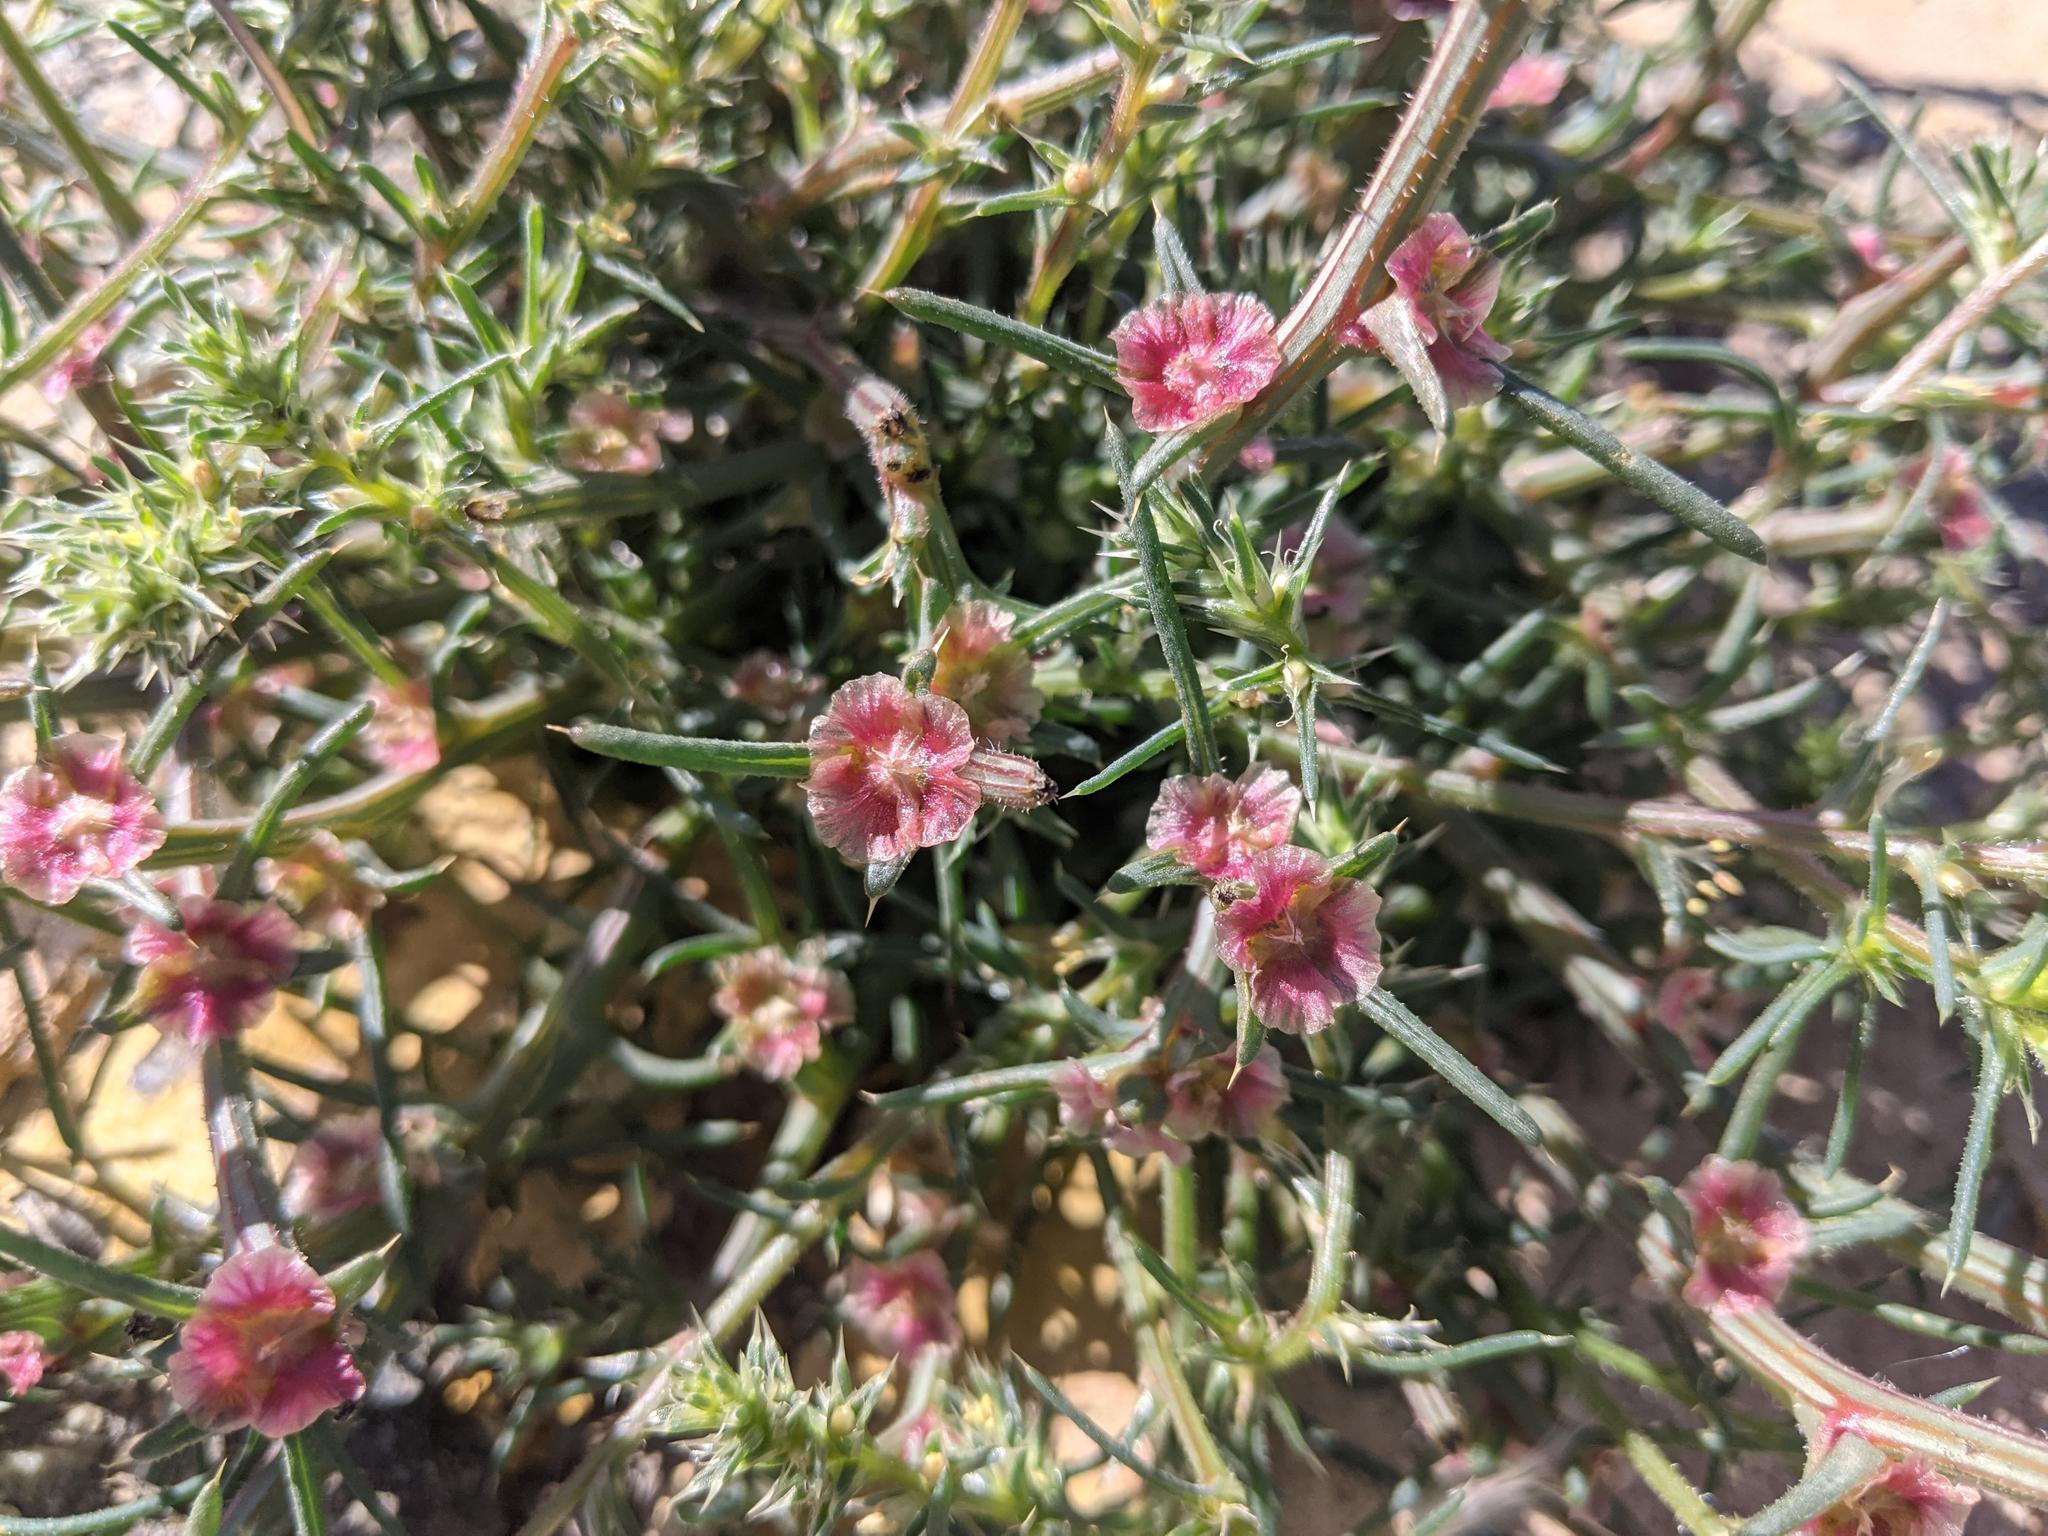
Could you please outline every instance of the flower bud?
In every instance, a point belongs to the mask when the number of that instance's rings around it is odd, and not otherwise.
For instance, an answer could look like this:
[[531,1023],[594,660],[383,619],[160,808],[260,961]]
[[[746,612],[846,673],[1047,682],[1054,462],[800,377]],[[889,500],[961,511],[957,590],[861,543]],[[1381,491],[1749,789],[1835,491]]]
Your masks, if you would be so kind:
[[1058,798],[1058,790],[1044,771],[1033,759],[977,745],[961,771],[962,777],[979,789],[984,800],[1004,809],[1027,810],[1048,804]]

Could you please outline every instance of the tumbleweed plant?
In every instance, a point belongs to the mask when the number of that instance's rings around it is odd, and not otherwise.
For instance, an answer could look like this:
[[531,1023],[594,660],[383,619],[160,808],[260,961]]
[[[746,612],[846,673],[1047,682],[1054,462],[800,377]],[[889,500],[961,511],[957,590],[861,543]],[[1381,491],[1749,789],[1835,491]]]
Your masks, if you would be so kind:
[[1937,141],[1909,98],[1849,75],[1791,112],[1742,66],[1769,0],[1638,9],[1606,0],[1089,0],[40,0],[0,10],[0,350],[6,775],[0,790],[0,1533],[806,1530],[819,1533],[1684,1530],[1691,1536],[1954,1536],[2047,1509],[2048,1195],[2030,1083],[2048,1048],[2042,362],[2048,161],[2016,132]]

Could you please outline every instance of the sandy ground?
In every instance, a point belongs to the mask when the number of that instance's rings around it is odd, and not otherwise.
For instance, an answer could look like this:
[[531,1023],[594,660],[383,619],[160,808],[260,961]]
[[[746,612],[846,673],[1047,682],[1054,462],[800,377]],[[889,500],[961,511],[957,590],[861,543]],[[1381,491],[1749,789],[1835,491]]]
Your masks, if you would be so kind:
[[1780,0],[1762,33],[1744,55],[1745,63],[1802,98],[1832,92],[1837,71],[1845,64],[1887,91],[1920,95],[1929,105],[1925,131],[1943,138],[1983,130],[1998,132],[2011,119],[2035,128],[2048,120],[2048,5],[2038,0]]
[[[1837,95],[1840,70],[1850,68],[1887,97],[1917,96],[1927,103],[1922,132],[1950,141],[1983,134],[2000,135],[2015,121],[2035,135],[2048,120],[2048,4],[2040,0],[1777,0],[1768,17],[1740,53],[1750,74],[1768,79],[1785,106]],[[1648,42],[1669,37],[1691,8],[1681,0],[1653,0],[1615,15],[1610,24],[1622,37]]]

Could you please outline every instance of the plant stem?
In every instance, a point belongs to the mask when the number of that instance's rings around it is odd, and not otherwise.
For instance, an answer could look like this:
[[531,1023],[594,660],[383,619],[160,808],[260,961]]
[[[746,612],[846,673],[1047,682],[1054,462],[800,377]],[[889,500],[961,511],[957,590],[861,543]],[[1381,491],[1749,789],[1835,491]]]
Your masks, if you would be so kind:
[[1502,397],[1610,472],[1622,482],[1725,549],[1760,564],[1768,558],[1762,538],[1747,523],[1654,458],[1636,453],[1603,425],[1506,368],[1501,368]]
[[277,1190],[271,1180],[248,1091],[246,1062],[236,1040],[216,1040],[204,1053],[202,1061],[207,1127],[212,1146],[219,1203],[219,1224],[224,1255],[234,1253],[245,1232],[255,1229],[282,1230],[283,1216]]
[[1349,221],[1310,284],[1278,326],[1283,363],[1271,382],[1205,450],[1203,474],[1217,473],[1296,398],[1326,374],[1340,355],[1336,334],[1357,312],[1382,298],[1388,288],[1386,260],[1425,213],[1461,155],[1493,89],[1532,24],[1527,0],[1465,0],[1453,7],[1427,71],[1369,183],[1359,212]]
[[[1735,845],[1798,853],[1826,853],[1867,862],[1872,846],[1868,831],[1833,826],[1797,812],[1717,809],[1694,802],[1653,799],[1629,800],[1479,778],[1449,769],[1432,769],[1407,758],[1352,747],[1323,746],[1323,762],[1353,780],[1374,779],[1432,804],[1596,834],[1624,843],[1641,836],[1689,842],[1725,841]],[[2048,845],[2038,842],[1967,843],[1891,832],[1887,836],[1894,859],[1924,852],[1988,878],[2026,884],[2048,883]],[[1273,729],[1260,733],[1262,753],[1290,762],[1299,749],[1292,731]]]
[[721,774],[801,779],[811,771],[810,753],[805,743],[761,742],[668,735],[588,721],[567,728],[564,734],[581,749],[610,758],[697,774]]
[[1679,1468],[1660,1449],[1653,1438],[1631,1420],[1584,1362],[1568,1355],[1562,1358],[1578,1393],[1614,1439],[1642,1481],[1692,1536],[1727,1536],[1733,1523],[1714,1510]]
[[[937,131],[942,148],[951,149],[959,135],[978,121],[1004,56],[1027,9],[1028,0],[995,0]],[[952,177],[935,173],[919,184],[895,221],[888,240],[877,253],[860,285],[866,301],[875,302],[906,275],[928,244],[937,224],[941,201]]]
[[784,1226],[732,1280],[704,1312],[702,1332],[691,1328],[674,1336],[655,1351],[646,1382],[630,1404],[607,1428],[602,1438],[517,1532],[517,1536],[550,1536],[573,1516],[582,1499],[612,1461],[638,1445],[650,1419],[661,1405],[671,1370],[684,1352],[705,1342],[722,1347],[756,1310],[807,1249],[830,1231],[843,1209],[865,1191],[867,1179],[914,1126],[910,1115],[889,1116],[861,1141],[820,1170],[817,1182],[836,1191],[794,1209]]
[[338,546],[328,545],[305,553],[281,571],[224,630],[207,642],[192,668],[175,685],[169,698],[159,707],[131,748],[130,763],[137,775],[146,779],[175,743],[185,725],[204,702],[211,687],[244,646],[313,580],[338,551]]
[[38,377],[77,344],[84,331],[119,304],[142,274],[159,263],[208,206],[216,179],[240,149],[240,137],[229,134],[165,219],[134,246],[94,287],[78,295],[59,315],[34,335],[17,355],[0,364],[0,395]]
[[[443,740],[442,759],[434,767],[416,772],[390,772],[371,778],[354,788],[326,798],[297,804],[281,818],[275,847],[290,848],[314,830],[326,829],[342,836],[367,834],[410,808],[451,768],[486,756],[513,741],[524,739],[560,703],[558,697],[529,684],[515,686],[466,710],[453,712],[453,727]],[[208,863],[230,856],[248,829],[251,817],[166,819],[166,842],[146,866],[150,869]]]
[[1886,412],[1903,397],[1914,382],[1949,354],[1955,344],[1984,321],[2016,288],[2048,266],[2048,233],[2044,233],[2005,266],[1985,275],[1978,285],[1931,329],[1860,403],[1861,410],[1874,415]]
[[1814,343],[1804,380],[1809,390],[1821,390],[1848,374],[1858,354],[1886,329],[1962,267],[1969,255],[1968,245],[1958,236],[1952,236],[1905,270],[1843,304],[1825,333]]
[[[1148,38],[1127,63],[1108,124],[1093,156],[1084,169],[1085,186],[1090,196],[1107,188],[1134,140],[1162,52],[1158,43]],[[1036,256],[1026,296],[1019,309],[1019,317],[1031,325],[1041,325],[1058,290],[1075,263],[1091,211],[1085,199],[1066,206]]]
[[[1853,1429],[1892,1457],[1923,1456],[1954,1478],[2038,1508],[2048,1507],[2048,1441],[1912,1397],[1853,1371],[1804,1338],[1770,1308],[1759,1306],[1743,1309],[1718,1307],[1701,1314],[1720,1345],[1775,1395]],[[1660,1220],[1646,1224],[1640,1246],[1642,1259],[1653,1279],[1676,1289],[1686,1273]]]
[[[364,914],[350,938],[350,947],[358,968],[360,995],[357,1013],[362,1050],[368,1061],[377,1108],[380,1143],[378,1185],[382,1207],[394,1230],[404,1236],[412,1230],[412,1193],[399,1123],[400,1091],[390,1057],[390,998],[384,962],[382,936],[375,913]],[[403,1250],[409,1261],[414,1257],[409,1247]]]
[[[758,1180],[765,1194],[772,1185],[810,1172],[851,1096],[858,1064],[844,1047],[830,1044],[792,1087],[789,1102]],[[735,1219],[713,1260],[710,1273],[713,1284],[731,1284],[761,1252],[773,1227],[773,1219],[755,1211],[742,1211]]]
[[209,1485],[214,1473],[198,1474],[129,1502],[78,1515],[38,1518],[0,1514],[0,1536],[111,1536],[143,1521],[190,1504]]
[[1637,177],[1691,131],[1694,122],[1711,102],[1724,76],[1735,61],[1739,47],[1765,16],[1774,0],[1733,0],[1724,19],[1715,27],[1699,53],[1691,84],[1620,163],[1624,176]]
[[659,884],[646,872],[630,865],[617,877],[605,906],[591,918],[578,949],[552,995],[536,1010],[529,1012],[500,1051],[488,1076],[468,1101],[464,1111],[473,1124],[469,1143],[482,1156],[500,1153],[517,1120],[544,1115],[566,1097],[589,1064],[604,1053],[612,1036],[604,1014],[621,982],[635,972],[648,944],[658,907]]
[[[40,265],[24,245],[5,211],[0,209],[0,265],[13,278],[31,312],[44,322],[61,310],[61,298]],[[131,450],[143,440],[104,377],[78,379],[73,390],[131,472],[139,472],[142,462]],[[51,457],[32,434],[20,434],[21,439]]]
[[1179,1163],[1163,1158],[1160,1173],[1160,1212],[1162,1253],[1176,1275],[1191,1279],[1199,1266],[1198,1246],[1197,1189],[1192,1161]]
[[422,247],[420,254],[420,285],[423,292],[430,287],[441,265],[473,239],[528,149],[554,103],[554,94],[580,45],[574,29],[559,17],[538,37],[496,134],[460,194],[444,235]]
[[[848,136],[758,202],[757,215],[770,225],[783,224],[809,208],[859,186],[872,187],[893,179],[897,168],[917,153],[913,141],[877,123]],[[1105,46],[1068,62],[997,88],[988,99],[983,119],[1008,124],[1022,124],[1056,111],[1087,95],[1118,74],[1122,62],[1114,47]],[[944,113],[940,109],[911,114],[911,121],[924,129],[936,129]]]
[[1181,712],[1192,772],[1202,776],[1217,772],[1220,766],[1217,744],[1197,664],[1190,648],[1185,621],[1163,552],[1148,495],[1141,494],[1126,504],[1126,521],[1139,558],[1145,593],[1157,637],[1173,680]]
[[[1885,1250],[1926,1275],[2017,1322],[2039,1336],[2048,1337],[2048,1258],[2037,1257],[1979,1234],[1962,1266],[1951,1271],[1943,1225],[1931,1214],[1894,1196],[1884,1196],[1863,1207],[1860,1214],[1903,1230],[1901,1234],[1879,1240]],[[1811,1164],[1794,1164],[1794,1172],[1811,1197],[1862,1198],[1877,1193],[1873,1186],[1846,1174],[1824,1175]]]
[[288,1497],[294,1529],[298,1536],[325,1536],[325,1520],[321,1496],[321,1481],[312,1446],[304,1434],[286,1436],[283,1443]]
[[270,56],[254,33],[235,11],[230,0],[210,0],[213,10],[273,97],[291,130],[310,148],[319,149],[322,138],[306,109],[276,61]]
[[57,1047],[50,1037],[40,988],[31,976],[29,953],[21,948],[21,937],[8,904],[0,900],[0,944],[17,953],[11,963],[25,1027],[53,1123],[66,1149],[81,1163],[88,1161],[88,1154],[65,1087]]
[[200,1293],[191,1287],[170,1283],[149,1275],[92,1261],[0,1224],[0,1256],[91,1296],[108,1298],[161,1317],[180,1319],[193,1315]]
[[1319,1230],[1315,1234],[1310,1278],[1302,1304],[1265,1355],[1268,1368],[1281,1371],[1307,1358],[1314,1348],[1317,1332],[1335,1312],[1340,1300],[1352,1252],[1352,1235],[1356,1212],[1355,1166],[1350,1156],[1335,1147],[1325,1153]]
[[96,146],[85,136],[67,104],[42,71],[35,53],[4,14],[0,14],[0,51],[30,95],[47,124],[56,133],[94,190],[110,220],[125,239],[134,239],[144,227],[140,213],[127,191],[108,169]]

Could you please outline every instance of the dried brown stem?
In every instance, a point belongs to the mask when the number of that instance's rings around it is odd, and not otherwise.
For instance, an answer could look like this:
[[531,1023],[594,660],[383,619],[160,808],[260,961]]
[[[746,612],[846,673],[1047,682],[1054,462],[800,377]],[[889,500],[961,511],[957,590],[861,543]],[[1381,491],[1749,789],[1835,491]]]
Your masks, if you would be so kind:
[[1858,353],[1891,324],[1958,271],[1968,257],[1968,247],[1960,237],[1951,237],[1901,272],[1843,305],[1832,324],[1816,343],[1804,377],[1808,391],[1816,393],[1847,375]]
[[1734,63],[1740,46],[1768,12],[1773,0],[1735,0],[1724,23],[1716,27],[1701,54],[1690,85],[1620,163],[1622,173],[1631,177],[1639,175],[1687,135],[1702,112],[1712,102],[1722,80]]
[[[1622,842],[1644,836],[1688,842],[1725,841],[1733,845],[1807,855],[1826,854],[1867,862],[1872,845],[1868,832],[1836,825],[1804,813],[1716,807],[1677,799],[1631,800],[1481,778],[1449,769],[1431,769],[1408,758],[1351,747],[1323,747],[1323,764],[1354,781],[1370,777],[1436,805],[1591,833]],[[1893,830],[1887,840],[1894,861],[1921,852],[1986,878],[2048,888],[2048,844],[2027,841],[1955,842]],[[1299,751],[1291,731],[1273,730],[1261,736],[1263,749],[1286,760]]]
[[273,97],[291,130],[310,147],[319,147],[320,137],[310,115],[278,65],[249,27],[234,10],[229,0],[211,0],[213,10]]
[[1861,403],[1863,411],[1882,413],[1898,402],[1916,381],[1948,355],[1951,349],[1989,316],[2016,288],[2048,266],[2048,234],[2043,234],[2003,267],[1986,275],[1965,299],[1948,312]]
[[430,283],[441,265],[475,235],[528,149],[553,103],[555,92],[579,48],[579,38],[569,25],[558,18],[538,40],[497,131],[459,197],[446,233],[438,240],[424,244],[420,253],[421,283]]

